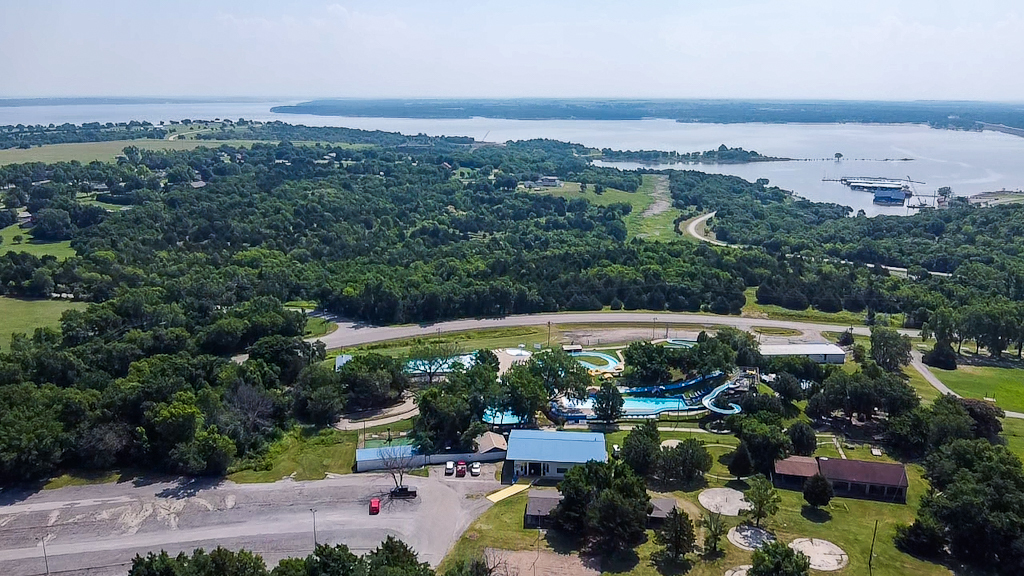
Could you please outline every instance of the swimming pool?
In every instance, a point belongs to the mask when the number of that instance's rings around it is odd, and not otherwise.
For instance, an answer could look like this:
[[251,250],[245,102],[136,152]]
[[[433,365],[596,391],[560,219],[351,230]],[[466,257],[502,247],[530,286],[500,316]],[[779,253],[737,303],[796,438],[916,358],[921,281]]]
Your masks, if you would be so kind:
[[[639,417],[656,416],[665,412],[688,412],[708,410],[723,415],[736,414],[740,412],[742,408],[732,402],[728,408],[718,407],[712,402],[721,394],[729,390],[735,385],[735,381],[728,381],[715,388],[704,396],[692,399],[697,403],[691,405],[685,397],[642,397],[624,396],[623,401],[623,411],[625,417]],[[553,413],[572,421],[578,421],[594,419],[593,408],[594,399],[591,397],[581,401],[564,401],[553,407]]]
[[[616,358],[606,353],[593,351],[586,351],[582,352],[573,352],[569,354],[588,370],[609,371],[613,371],[621,366],[621,362]],[[581,357],[589,357],[599,358],[605,361],[605,365],[597,365],[586,360],[581,359]]]

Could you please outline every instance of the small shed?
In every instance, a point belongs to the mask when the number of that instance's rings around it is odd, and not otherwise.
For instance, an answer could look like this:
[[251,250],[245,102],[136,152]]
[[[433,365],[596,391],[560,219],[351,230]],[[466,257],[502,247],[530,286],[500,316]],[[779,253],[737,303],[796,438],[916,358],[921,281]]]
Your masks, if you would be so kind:
[[647,518],[647,528],[658,528],[677,506],[675,500],[670,498],[656,498],[651,500],[652,509]]
[[559,492],[551,490],[531,490],[529,494],[523,522],[524,528],[547,528],[551,526],[551,521],[550,514],[557,506],[562,498]]
[[477,454],[485,454],[497,452],[507,452],[508,448],[508,444],[504,437],[500,434],[492,432],[485,432],[476,439],[477,445]]
[[582,345],[576,344],[566,344],[562,346],[562,351],[569,353],[578,353],[583,351]]
[[777,461],[774,466],[773,482],[779,487],[800,489],[806,480],[819,472],[819,468],[817,460],[813,457],[801,456],[791,456],[785,459]]
[[897,463],[872,462],[843,459],[819,458],[818,463],[820,471],[824,477],[830,481],[836,494],[844,496],[867,498],[886,501],[905,503],[909,483],[905,465]]

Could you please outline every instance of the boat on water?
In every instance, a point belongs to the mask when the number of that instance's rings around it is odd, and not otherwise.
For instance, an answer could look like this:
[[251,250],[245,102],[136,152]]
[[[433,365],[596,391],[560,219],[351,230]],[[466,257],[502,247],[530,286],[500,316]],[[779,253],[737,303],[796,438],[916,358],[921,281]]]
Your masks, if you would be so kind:
[[909,187],[904,186],[900,188],[887,188],[874,190],[874,194],[873,203],[881,205],[897,205],[901,206],[905,204],[906,199],[913,195]]

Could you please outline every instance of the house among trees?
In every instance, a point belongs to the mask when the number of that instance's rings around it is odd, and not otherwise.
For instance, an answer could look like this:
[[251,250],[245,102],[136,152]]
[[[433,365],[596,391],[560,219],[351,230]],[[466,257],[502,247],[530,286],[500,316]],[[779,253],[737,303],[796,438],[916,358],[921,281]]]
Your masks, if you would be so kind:
[[901,464],[841,459],[791,456],[774,464],[773,483],[780,488],[800,490],[807,479],[820,472],[832,485],[836,495],[848,497],[865,498],[894,502],[905,503],[909,484],[905,466]]
[[[556,490],[533,489],[529,493],[527,504],[524,514],[523,528],[550,528],[552,524],[551,514],[562,500],[562,495]],[[651,509],[647,516],[647,528],[653,529],[659,527],[677,506],[675,500],[671,498],[657,498],[651,500]]]

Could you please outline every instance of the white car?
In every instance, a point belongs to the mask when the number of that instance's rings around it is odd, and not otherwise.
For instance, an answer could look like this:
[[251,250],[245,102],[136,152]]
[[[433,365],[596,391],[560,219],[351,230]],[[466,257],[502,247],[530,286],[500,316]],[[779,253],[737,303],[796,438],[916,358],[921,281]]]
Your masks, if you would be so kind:
[[444,475],[453,475],[455,472],[455,461],[447,461],[445,464]]
[[481,464],[478,462],[473,462],[470,467],[470,474],[473,476],[479,476],[481,473]]

